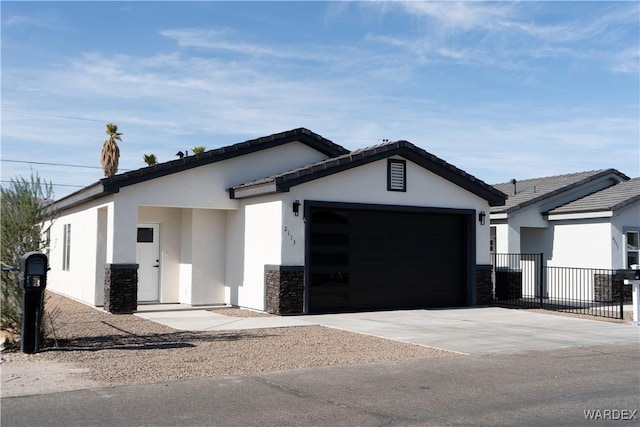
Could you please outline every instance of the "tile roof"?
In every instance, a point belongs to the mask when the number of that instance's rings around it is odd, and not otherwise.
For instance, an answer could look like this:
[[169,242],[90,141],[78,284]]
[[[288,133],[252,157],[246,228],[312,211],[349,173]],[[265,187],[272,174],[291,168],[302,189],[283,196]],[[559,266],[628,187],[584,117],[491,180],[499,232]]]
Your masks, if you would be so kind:
[[560,214],[603,211],[615,211],[636,202],[640,201],[640,178],[634,178],[628,181],[625,181],[594,193],[549,211],[549,214]]
[[592,181],[611,174],[621,180],[626,180],[630,178],[615,169],[610,169],[612,168],[589,171],[517,181],[515,185],[516,191],[514,195],[514,184],[510,182],[493,185],[497,189],[508,195],[505,205],[491,209],[491,213],[498,213],[505,212],[509,213],[527,206],[544,200]]
[[193,168],[239,156],[261,150],[270,148],[291,142],[298,141],[330,157],[338,156],[349,152],[349,150],[305,128],[295,129],[210,150],[203,153],[184,157],[180,159],[169,161],[104,178],[88,186],[54,202],[49,206],[52,212],[62,209],[66,209],[77,205],[118,191],[122,187],[139,183]]
[[292,130],[238,143],[220,148],[210,150],[200,154],[193,155],[128,172],[122,173],[109,178],[104,178],[100,180],[106,189],[110,191],[117,191],[118,188],[208,164],[224,160],[295,141],[301,142],[317,150],[330,157],[341,155],[350,152],[347,149],[305,128],[298,128]]
[[236,191],[257,187],[267,184],[276,184],[276,191],[287,191],[292,187],[313,180],[395,155],[400,155],[487,200],[492,206],[504,204],[505,194],[482,181],[407,141],[392,141],[353,151],[349,153],[292,170],[243,184],[229,189],[233,198]]

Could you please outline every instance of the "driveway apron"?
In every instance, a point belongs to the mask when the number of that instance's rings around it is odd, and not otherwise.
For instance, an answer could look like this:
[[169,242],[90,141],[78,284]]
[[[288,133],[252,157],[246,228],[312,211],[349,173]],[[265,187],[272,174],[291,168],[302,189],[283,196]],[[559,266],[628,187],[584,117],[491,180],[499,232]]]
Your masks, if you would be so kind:
[[202,331],[217,331],[318,325],[405,342],[469,354],[481,354],[564,348],[604,344],[640,343],[640,326],[630,323],[617,323],[534,312],[524,310],[489,307],[427,310],[402,310],[316,315],[256,317],[250,318],[236,318],[222,315],[206,310],[186,310],[169,307],[157,311],[152,307],[145,307],[135,315],[181,330]]
[[446,309],[438,310],[405,310],[301,316],[297,318],[325,326],[406,342],[470,354],[483,354],[503,352],[514,352],[606,344],[635,343],[640,342],[640,326],[632,324],[625,324],[509,309],[493,307]]

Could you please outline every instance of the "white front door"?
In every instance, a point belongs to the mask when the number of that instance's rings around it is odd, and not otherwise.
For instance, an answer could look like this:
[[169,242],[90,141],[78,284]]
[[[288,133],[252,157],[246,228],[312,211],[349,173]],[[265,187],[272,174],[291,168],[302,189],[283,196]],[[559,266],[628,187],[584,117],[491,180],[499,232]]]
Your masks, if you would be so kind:
[[138,301],[159,301],[159,287],[160,255],[159,232],[159,224],[139,224],[137,230],[137,250],[138,276]]

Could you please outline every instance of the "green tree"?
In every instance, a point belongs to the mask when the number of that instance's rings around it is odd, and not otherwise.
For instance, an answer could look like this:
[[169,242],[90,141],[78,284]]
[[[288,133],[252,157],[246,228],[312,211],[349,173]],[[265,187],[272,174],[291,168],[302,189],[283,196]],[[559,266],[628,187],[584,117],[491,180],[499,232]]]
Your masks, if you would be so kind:
[[117,174],[120,154],[119,148],[116,141],[121,141],[121,133],[117,132],[117,125],[110,123],[106,124],[106,133],[109,137],[104,141],[101,153],[101,165],[106,177],[110,177]]
[[20,334],[22,325],[22,306],[23,292],[19,285],[18,271],[6,271],[19,266],[21,258],[26,252],[35,251],[44,251],[49,245],[49,230],[53,219],[48,216],[46,207],[53,199],[52,185],[41,179],[38,175],[32,173],[29,179],[18,177],[11,180],[8,186],[0,188],[1,256],[1,262],[3,271],[1,276],[0,309],[0,328],[4,331],[16,335]]
[[194,155],[200,154],[205,152],[206,149],[205,146],[196,146],[192,148],[192,151]]
[[155,155],[156,154],[144,154],[143,157],[144,162],[149,166],[153,166],[157,164],[157,159]]

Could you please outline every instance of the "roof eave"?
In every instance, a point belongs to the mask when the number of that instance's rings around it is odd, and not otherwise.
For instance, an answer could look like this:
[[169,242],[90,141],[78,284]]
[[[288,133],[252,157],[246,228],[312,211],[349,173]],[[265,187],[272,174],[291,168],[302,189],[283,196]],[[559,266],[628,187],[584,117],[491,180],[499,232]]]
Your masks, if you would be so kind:
[[99,181],[58,200],[47,206],[47,212],[51,215],[74,207],[86,202],[103,197],[114,192],[106,188],[101,181]]
[[504,211],[509,214],[510,214],[519,210],[540,202],[544,201],[562,193],[573,189],[593,181],[611,174],[621,178],[620,182],[631,179],[628,176],[617,170],[610,168],[593,175],[569,185],[526,201],[508,208]]
[[612,210],[615,211],[622,209],[626,207],[635,203],[640,202],[640,195],[639,195],[632,197],[621,202],[612,207]]
[[614,216],[613,210],[599,210],[597,211],[579,211],[571,212],[553,213],[546,214],[548,221],[574,220],[590,219],[605,218],[609,218]]
[[293,142],[299,142],[331,158],[349,153],[347,149],[305,128],[299,128],[255,139],[208,151],[200,154],[194,155],[125,173],[101,180],[105,187],[117,192],[119,188],[132,185],[201,166],[218,162]]
[[[501,206],[505,204],[507,195],[487,184],[482,182],[434,156],[406,141],[397,141],[394,146],[375,147],[370,154],[356,153],[352,156],[332,160],[328,163],[306,170],[292,172],[279,177],[275,178],[275,188],[273,192],[280,192],[289,191],[291,187],[347,170],[397,155],[405,158],[415,163],[474,194],[488,201],[490,206]],[[243,187],[234,187],[233,192],[234,197],[238,197],[238,191],[243,191]],[[252,192],[247,198],[264,194],[257,192]],[[261,186],[265,183],[258,183],[250,187]]]
[[232,199],[243,199],[247,198],[261,196],[276,193],[282,191],[278,189],[275,181],[242,187],[236,187],[228,189],[229,193],[229,197]]

